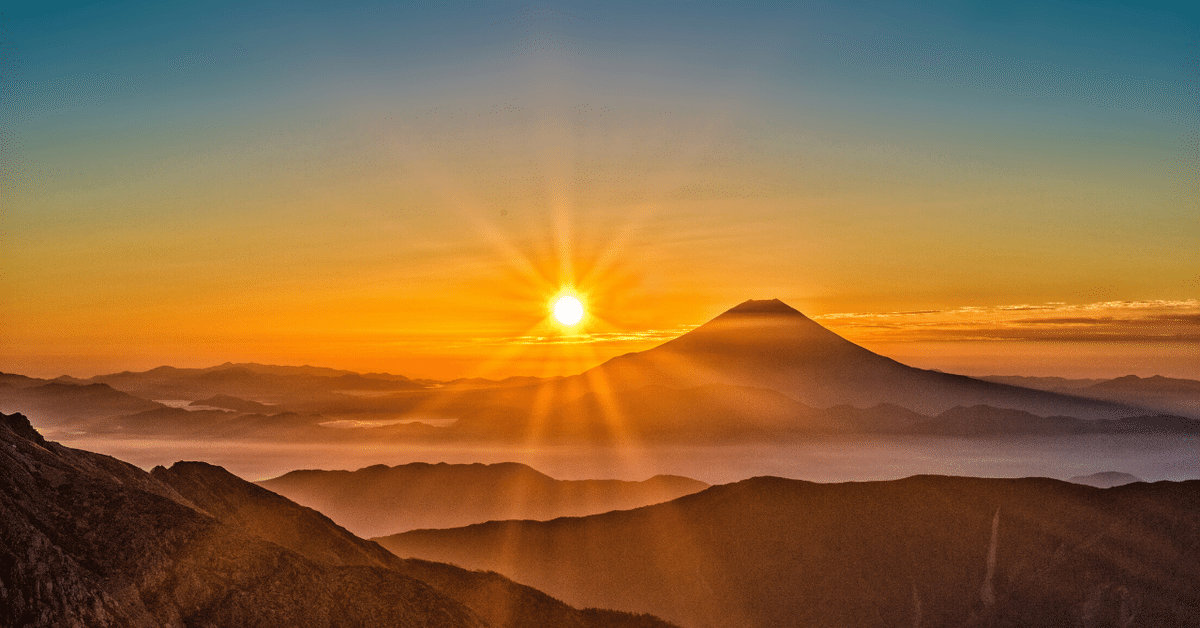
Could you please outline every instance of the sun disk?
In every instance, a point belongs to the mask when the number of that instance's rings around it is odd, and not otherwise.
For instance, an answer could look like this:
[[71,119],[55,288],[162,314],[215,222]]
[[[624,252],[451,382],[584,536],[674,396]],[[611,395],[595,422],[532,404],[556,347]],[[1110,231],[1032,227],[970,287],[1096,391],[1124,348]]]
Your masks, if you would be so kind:
[[582,320],[584,313],[584,308],[582,302],[574,296],[563,296],[554,301],[552,308],[552,312],[555,319],[561,324],[567,326],[573,326],[577,324]]

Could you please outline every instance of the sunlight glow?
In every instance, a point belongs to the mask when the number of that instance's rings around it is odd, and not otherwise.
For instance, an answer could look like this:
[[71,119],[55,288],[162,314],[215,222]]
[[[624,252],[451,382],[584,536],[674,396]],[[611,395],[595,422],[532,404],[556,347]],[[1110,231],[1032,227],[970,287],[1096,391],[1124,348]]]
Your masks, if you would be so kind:
[[563,325],[568,326],[573,326],[579,323],[582,319],[584,315],[584,307],[580,300],[572,296],[562,296],[553,303],[552,310],[554,318]]

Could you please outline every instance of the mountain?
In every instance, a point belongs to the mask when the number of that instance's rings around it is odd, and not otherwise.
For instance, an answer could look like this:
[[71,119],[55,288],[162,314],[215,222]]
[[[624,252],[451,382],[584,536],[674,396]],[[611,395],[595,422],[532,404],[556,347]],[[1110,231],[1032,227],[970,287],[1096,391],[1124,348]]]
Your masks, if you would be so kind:
[[1048,391],[1057,391],[1081,389],[1105,381],[1104,379],[1097,379],[1050,377],[1020,376],[1005,376],[993,375],[978,377],[977,379]]
[[1069,479],[1068,481],[1079,484],[1083,484],[1100,488],[1109,488],[1137,482],[1143,482],[1140,478],[1124,472],[1106,471],[1084,476],[1076,476]]
[[376,540],[398,555],[449,561],[470,568],[494,570],[575,604],[653,613],[689,628],[795,626],[857,627],[1064,626],[1117,627],[1200,626],[1200,511],[1200,482],[1134,484],[1104,490],[1043,478],[1001,479],[918,476],[896,481],[828,484],[762,477],[712,488],[665,503],[632,510],[542,522],[492,522],[454,529],[413,531]]
[[260,414],[243,414],[235,411],[217,410],[186,410],[182,408],[163,407],[130,415],[124,415],[91,421],[86,426],[88,433],[95,435],[156,436],[201,439],[237,439],[290,441],[330,435],[334,431],[318,426],[326,417],[285,412],[268,415]]
[[93,419],[112,415],[133,413],[164,408],[162,404],[122,392],[102,383],[77,384],[54,381],[37,380],[20,386],[0,387],[0,412],[22,412],[35,415],[42,427],[61,427],[70,426]]
[[150,473],[109,457],[67,448],[43,438],[22,415],[0,415],[0,625],[28,627],[87,626],[204,626],[319,627],[382,626],[477,627],[666,628],[670,625],[652,617],[600,610],[579,611],[537,591],[492,574],[476,573],[447,565],[398,559],[373,543],[358,539],[322,516],[208,464],[184,463]]
[[361,374],[350,371],[308,366],[298,367],[266,365],[250,363],[226,363],[215,367],[198,369],[163,366],[141,372],[124,372],[93,377],[86,381],[106,384],[116,389],[150,399],[185,399],[191,401],[223,395],[261,402],[275,402],[300,399],[320,398],[346,391],[376,393],[419,390],[425,387],[402,376],[387,374]]
[[967,437],[997,437],[1021,435],[1058,436],[1088,434],[1200,434],[1200,420],[1168,415],[1155,415],[1151,414],[1113,419],[1086,420],[1059,416],[1043,417],[1022,411],[980,405],[980,406],[952,408],[931,419],[912,424],[904,433]]
[[1136,406],[1149,410],[1174,414],[1200,420],[1200,381],[1187,379],[1169,378],[1157,375],[1143,378],[1134,374],[1111,379],[1067,379],[1052,377],[989,376],[981,378],[990,381],[1004,383]]
[[331,565],[363,565],[387,568],[423,581],[464,604],[495,626],[517,627],[568,626],[583,628],[670,628],[668,624],[653,617],[593,609],[581,612],[532,588],[514,583],[494,573],[472,572],[453,566],[426,561],[400,559],[377,544],[357,537],[322,514],[236,476],[219,467],[199,462],[180,462],[169,468],[156,467],[151,474],[204,510],[225,523],[298,553],[319,563]]
[[1092,389],[1113,390],[1127,390],[1148,393],[1179,393],[1200,395],[1200,381],[1185,379],[1161,377],[1157,375],[1145,378],[1134,375],[1129,375],[1109,380],[1100,382],[1088,387]]
[[864,407],[888,402],[922,413],[938,413],[955,406],[985,405],[1022,410],[1043,416],[1062,415],[1084,418],[1117,418],[1141,413],[1127,406],[910,367],[851,343],[778,300],[750,301],[743,303],[683,335],[647,351],[616,357],[582,374],[583,379],[621,391],[635,390],[649,385],[683,388],[715,383],[776,390],[806,405],[822,408],[842,404]]
[[227,395],[219,394],[208,398],[194,401],[187,405],[196,407],[224,409],[248,413],[256,413],[271,412],[278,409],[274,406],[250,401]]
[[1122,403],[1138,405],[1153,410],[1187,417],[1200,420],[1200,381],[1156,376],[1142,378],[1135,375],[1130,375],[1097,383],[1077,391],[1079,395]]
[[707,488],[708,484],[679,476],[660,475],[640,482],[609,480],[557,480],[519,463],[480,464],[413,463],[397,466],[376,465],[353,471],[301,470],[256,484],[326,514],[357,535],[376,536],[421,528],[444,528],[502,519],[541,519],[592,514],[663,502]]
[[256,625],[260,626],[415,625],[458,627],[487,625],[466,607],[418,581],[387,569],[363,567],[326,567],[206,516],[180,494],[139,469],[108,457],[69,449],[43,439],[22,415],[2,415],[0,427],[0,626],[159,626]]

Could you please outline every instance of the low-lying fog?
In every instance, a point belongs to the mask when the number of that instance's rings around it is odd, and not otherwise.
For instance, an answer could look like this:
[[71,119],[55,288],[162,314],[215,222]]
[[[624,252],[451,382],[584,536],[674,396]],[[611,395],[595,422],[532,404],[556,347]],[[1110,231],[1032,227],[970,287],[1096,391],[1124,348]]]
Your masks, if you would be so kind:
[[522,449],[505,446],[452,447],[308,445],[249,442],[96,438],[51,435],[67,446],[105,453],[148,469],[182,460],[199,460],[219,465],[248,480],[268,479],[296,469],[356,469],[375,464],[397,465],[412,462],[483,463],[522,462],[558,479],[603,478],[641,480],[656,474],[678,474],[714,484],[726,483],[764,474],[820,482],[879,480],[927,474],[997,477],[1043,476],[1061,479],[1103,471],[1124,471],[1149,481],[1200,478],[1200,458],[1196,436],[1164,436],[1092,435],[1055,438],[1042,437],[979,439],[923,437],[879,438],[827,438],[776,446],[768,445],[634,448],[550,447]]

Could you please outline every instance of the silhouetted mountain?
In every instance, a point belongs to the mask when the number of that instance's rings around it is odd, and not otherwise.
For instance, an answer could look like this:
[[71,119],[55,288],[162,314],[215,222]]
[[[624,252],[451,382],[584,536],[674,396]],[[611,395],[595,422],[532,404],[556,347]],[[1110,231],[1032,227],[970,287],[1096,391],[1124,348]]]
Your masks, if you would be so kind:
[[1184,379],[1162,377],[1157,375],[1145,378],[1141,378],[1135,375],[1130,375],[1100,382],[1089,387],[1093,389],[1120,390],[1130,390],[1142,392],[1166,393],[1187,393],[1200,395],[1200,381]]
[[92,421],[87,424],[87,432],[94,435],[164,436],[197,439],[235,439],[288,441],[299,440],[334,440],[339,431],[322,427],[318,424],[329,420],[322,416],[285,412],[270,414],[243,414],[234,411],[216,410],[191,410],[165,407],[129,415],[125,415]]
[[248,363],[239,364],[227,363],[214,367],[201,369],[164,366],[142,372],[124,372],[93,377],[89,381],[108,384],[113,388],[151,399],[181,399],[194,400],[224,395],[259,401],[281,401],[325,396],[339,391],[384,392],[419,390],[422,386],[402,376],[387,374],[363,375],[349,371],[310,366],[298,367],[264,365]]
[[324,517],[208,464],[186,463],[148,473],[107,456],[66,448],[42,438],[21,414],[0,416],[0,625],[37,627],[80,626],[340,626],[457,626],[609,628],[669,628],[669,624],[649,616],[598,610],[578,611],[542,593],[499,576],[425,561],[400,560],[373,543],[356,538]]
[[443,528],[501,519],[548,519],[564,516],[593,514],[663,502],[707,488],[707,484],[684,477],[659,475],[640,482],[609,480],[557,480],[519,463],[479,464],[414,463],[391,467],[377,465],[353,471],[298,470],[257,484],[328,515],[358,535],[374,536],[421,528]]
[[597,610],[583,613],[530,587],[517,584],[494,573],[471,572],[458,567],[426,561],[398,558],[375,543],[355,536],[322,514],[261,487],[242,480],[219,467],[199,462],[179,462],[170,468],[158,467],[151,473],[196,505],[225,523],[291,550],[319,563],[330,565],[363,565],[387,568],[421,580],[472,609],[494,626],[538,628],[544,626],[669,628],[665,622],[652,617]]
[[708,384],[685,389],[656,385],[623,391],[618,395],[587,392],[552,409],[534,423],[529,421],[528,414],[505,406],[494,412],[482,411],[464,414],[450,431],[462,437],[483,437],[525,442],[564,441],[597,443],[648,442],[723,442],[772,441],[800,436],[827,434],[904,433],[912,426],[931,418],[888,403],[864,409],[846,405],[817,409],[804,405],[775,390],[723,384]]
[[1129,375],[1108,380],[1098,379],[1068,379],[1048,377],[989,376],[981,379],[1012,384],[1136,406],[1149,410],[1173,414],[1200,420],[1200,381],[1156,376],[1142,378],[1135,375]]
[[1087,434],[1200,434],[1200,421],[1168,415],[1146,415],[1116,419],[1084,420],[1071,417],[1041,417],[1024,411],[982,406],[952,408],[931,419],[913,423],[901,433],[969,437],[998,437],[1022,435],[1059,436]]
[[209,398],[195,401],[188,404],[188,406],[225,409],[248,413],[256,413],[271,412],[279,409],[275,406],[250,401],[227,395],[223,395],[219,394]]
[[96,383],[81,385],[58,382],[43,383],[39,383],[17,387],[0,387],[0,412],[22,412],[35,416],[40,427],[68,426],[92,419],[119,414],[126,414],[164,408],[162,404],[137,397],[114,389],[106,384]]
[[1111,425],[1111,420],[1087,421],[1070,417],[1042,417],[1023,411],[980,405],[969,407],[957,407],[947,410],[936,417],[913,428],[912,432],[916,433],[958,436],[1060,435],[1085,433],[1091,431],[1098,431],[1102,425]]
[[0,625],[30,627],[89,626],[258,626],[303,627],[428,625],[442,627],[486,626],[475,613],[425,584],[389,569],[366,567],[328,567],[214,520],[166,485],[137,468],[105,456],[69,449],[40,438],[21,414],[0,416]]
[[527,386],[561,379],[561,377],[544,378],[529,376],[514,376],[496,380],[481,378],[459,378],[445,381],[422,379],[415,382],[431,387],[467,389],[487,388],[517,386]]
[[977,379],[1048,391],[1060,391],[1081,389],[1107,380],[1101,379],[1023,376],[1000,376],[995,375],[978,377]]
[[897,481],[826,484],[762,477],[713,488],[666,503],[633,510],[542,522],[493,522],[456,529],[415,531],[377,539],[396,554],[449,561],[471,568],[492,569],[574,603],[653,613],[690,628],[791,626],[866,627],[924,626],[1123,627],[1200,626],[1200,519],[1200,481],[1130,485],[1104,490],[1048,479],[989,479],[919,476]]
[[1097,421],[1089,426],[1094,433],[1122,434],[1200,434],[1200,420],[1170,415],[1148,415],[1105,421]]
[[48,384],[50,380],[34,378],[18,374],[0,373],[0,386],[5,386],[13,388],[23,388],[36,385]]
[[1070,482],[1092,486],[1099,488],[1109,488],[1137,482],[1143,482],[1140,478],[1124,472],[1106,471],[1084,476],[1076,476],[1069,479]]
[[1078,391],[1079,395],[1137,405],[1150,409],[1200,420],[1200,381],[1156,376],[1141,378],[1134,375],[1130,375],[1101,382]]
[[849,342],[778,300],[752,301],[742,303],[692,331],[647,351],[619,356],[583,374],[582,378],[604,383],[619,390],[637,390],[649,384],[681,389],[713,383],[773,389],[809,406],[824,407],[846,404],[862,407],[889,402],[921,413],[938,413],[955,406],[986,405],[1024,410],[1039,415],[1064,415],[1082,418],[1114,418],[1139,413],[1126,406],[909,367]]

